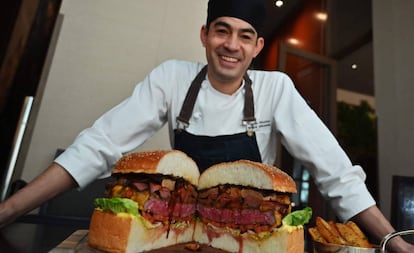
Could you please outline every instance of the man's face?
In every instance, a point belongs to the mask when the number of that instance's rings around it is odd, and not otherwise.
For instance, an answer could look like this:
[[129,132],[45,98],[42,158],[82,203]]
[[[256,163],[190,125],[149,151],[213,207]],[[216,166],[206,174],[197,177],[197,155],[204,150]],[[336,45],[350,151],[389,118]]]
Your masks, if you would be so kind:
[[257,32],[255,30],[250,24],[240,19],[231,17],[221,17],[216,19],[211,23],[209,28],[203,26],[200,35],[202,43],[206,50],[206,55],[209,67],[208,72],[209,77],[212,82],[221,83],[237,83],[239,84],[245,72],[251,63],[253,58],[257,56],[263,47],[264,43],[263,38],[258,38]]

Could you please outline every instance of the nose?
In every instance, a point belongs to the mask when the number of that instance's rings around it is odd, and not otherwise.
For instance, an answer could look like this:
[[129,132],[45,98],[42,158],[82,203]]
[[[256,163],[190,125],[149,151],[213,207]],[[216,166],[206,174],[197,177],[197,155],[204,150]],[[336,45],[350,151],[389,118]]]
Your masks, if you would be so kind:
[[230,34],[232,35],[228,36],[226,40],[224,45],[228,50],[235,51],[239,49],[240,47],[239,39],[237,35],[235,34]]

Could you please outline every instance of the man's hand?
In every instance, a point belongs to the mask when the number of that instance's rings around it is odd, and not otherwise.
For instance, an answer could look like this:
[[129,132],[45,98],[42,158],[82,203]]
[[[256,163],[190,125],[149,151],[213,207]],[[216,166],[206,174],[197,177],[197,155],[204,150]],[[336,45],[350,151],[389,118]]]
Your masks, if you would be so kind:
[[19,217],[38,207],[43,203],[70,189],[76,187],[76,183],[72,177],[67,172],[64,168],[54,162],[52,165],[47,168],[44,172],[34,179],[34,180],[11,196],[5,201],[0,204],[0,228],[12,222]]
[[[388,234],[395,231],[395,230],[389,222],[377,207],[378,206],[372,206],[353,217],[352,220],[356,222],[358,225],[366,231],[377,240],[380,241]],[[396,253],[410,253],[414,252],[414,245],[408,243],[400,237],[398,237],[390,240],[387,247],[388,251]]]

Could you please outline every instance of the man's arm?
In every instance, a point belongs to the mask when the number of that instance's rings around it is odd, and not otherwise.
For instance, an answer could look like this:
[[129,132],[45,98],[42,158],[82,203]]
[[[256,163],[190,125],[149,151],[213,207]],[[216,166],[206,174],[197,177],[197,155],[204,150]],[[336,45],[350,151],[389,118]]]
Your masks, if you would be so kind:
[[[395,231],[395,230],[392,226],[377,207],[378,206],[372,206],[353,217],[352,220],[356,222],[359,226],[365,230],[376,239],[380,241],[388,234]],[[391,240],[388,244],[390,246],[386,247],[393,252],[403,253],[404,252],[414,252],[414,245],[409,244],[399,237]]]
[[12,222],[17,218],[40,206],[41,204],[70,189],[76,187],[76,183],[69,173],[62,167],[56,163],[52,163],[46,170],[27,185],[0,204],[0,227]]

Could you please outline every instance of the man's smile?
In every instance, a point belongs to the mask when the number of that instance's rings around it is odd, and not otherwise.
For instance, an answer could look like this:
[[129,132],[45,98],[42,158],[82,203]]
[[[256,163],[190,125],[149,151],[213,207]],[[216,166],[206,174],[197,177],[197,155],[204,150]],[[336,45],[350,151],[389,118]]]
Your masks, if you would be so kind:
[[233,57],[227,56],[222,55],[221,57],[220,55],[221,59],[223,59],[224,61],[231,62],[236,62],[240,61],[238,59]]

